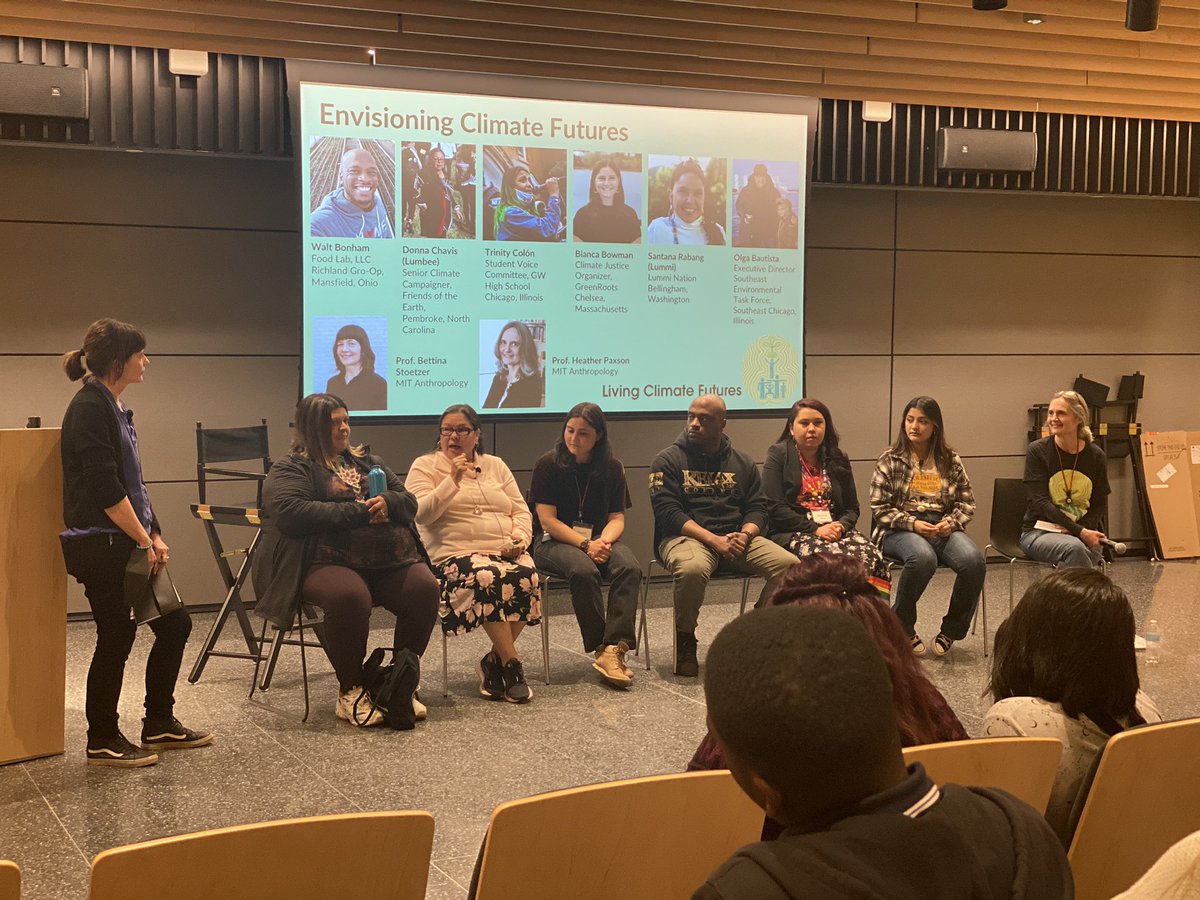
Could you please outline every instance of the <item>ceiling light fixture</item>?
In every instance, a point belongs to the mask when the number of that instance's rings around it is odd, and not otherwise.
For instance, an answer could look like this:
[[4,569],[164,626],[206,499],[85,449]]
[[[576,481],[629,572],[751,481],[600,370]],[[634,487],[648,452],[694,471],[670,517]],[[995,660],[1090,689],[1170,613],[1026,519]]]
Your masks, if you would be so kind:
[[1157,29],[1159,16],[1160,0],[1127,0],[1126,25],[1127,30],[1138,32],[1151,32]]
[[1007,5],[1008,0],[972,0],[973,9],[983,11],[988,11],[1004,9]]
[[366,51],[370,61],[371,66],[376,64],[376,50],[373,48],[371,48]]
[[1040,25],[1045,21],[1044,17],[1039,14],[1025,13],[1023,16],[1024,23],[1030,25]]

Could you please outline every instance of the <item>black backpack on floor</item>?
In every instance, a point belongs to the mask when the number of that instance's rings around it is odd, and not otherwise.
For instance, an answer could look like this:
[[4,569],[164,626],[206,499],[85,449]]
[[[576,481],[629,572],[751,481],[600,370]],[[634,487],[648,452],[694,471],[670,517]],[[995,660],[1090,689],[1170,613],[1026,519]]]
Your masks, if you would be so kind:
[[[374,650],[363,664],[363,685],[375,707],[379,709],[387,725],[398,730],[410,730],[416,727],[412,699],[420,681],[420,658],[409,649],[394,650],[391,664],[383,666],[385,647]],[[365,697],[358,702],[367,703]]]

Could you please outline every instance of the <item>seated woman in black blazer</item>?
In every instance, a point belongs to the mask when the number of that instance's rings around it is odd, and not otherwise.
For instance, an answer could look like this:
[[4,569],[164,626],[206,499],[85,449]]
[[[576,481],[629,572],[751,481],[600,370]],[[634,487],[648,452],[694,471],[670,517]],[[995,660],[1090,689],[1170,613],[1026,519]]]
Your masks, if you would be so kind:
[[778,441],[769,448],[763,468],[763,488],[767,499],[770,518],[768,537],[799,557],[820,553],[841,553],[863,561],[871,572],[876,588],[886,589],[887,570],[880,551],[867,537],[856,530],[860,509],[848,457],[839,447],[839,438],[827,406],[817,399],[804,398],[794,404]]

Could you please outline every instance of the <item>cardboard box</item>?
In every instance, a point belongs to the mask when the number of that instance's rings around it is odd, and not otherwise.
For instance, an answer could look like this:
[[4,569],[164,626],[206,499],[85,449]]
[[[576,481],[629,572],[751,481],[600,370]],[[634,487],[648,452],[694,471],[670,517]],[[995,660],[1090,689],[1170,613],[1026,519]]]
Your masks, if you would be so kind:
[[1143,466],[1148,498],[1158,534],[1163,558],[1174,559],[1200,556],[1200,504],[1195,485],[1200,483],[1200,461],[1194,465],[1191,447],[1195,444],[1200,453],[1200,433],[1172,432],[1146,432],[1141,437]]

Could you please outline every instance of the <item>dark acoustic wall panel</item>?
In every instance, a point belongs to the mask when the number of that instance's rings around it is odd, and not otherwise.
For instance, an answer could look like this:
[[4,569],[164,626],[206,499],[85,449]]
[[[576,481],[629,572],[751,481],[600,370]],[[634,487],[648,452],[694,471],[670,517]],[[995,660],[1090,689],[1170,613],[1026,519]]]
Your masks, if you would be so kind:
[[[861,101],[822,100],[820,110],[814,180],[821,183],[890,186],[933,187],[1193,198],[1200,198],[1200,123],[1093,116],[895,104],[891,121],[882,124],[863,120]],[[1033,133],[1037,143],[1037,163],[1033,172],[947,172],[937,168],[937,135],[941,128],[994,129]]]
[[185,151],[277,157],[291,156],[290,131],[287,125],[286,81],[283,60],[227,54],[209,53],[209,72],[203,76],[176,76],[168,70],[168,50],[0,36],[0,63],[46,68],[68,67],[86,72],[91,111],[85,121],[65,121],[58,118],[0,113],[0,140],[80,144],[123,149]]

